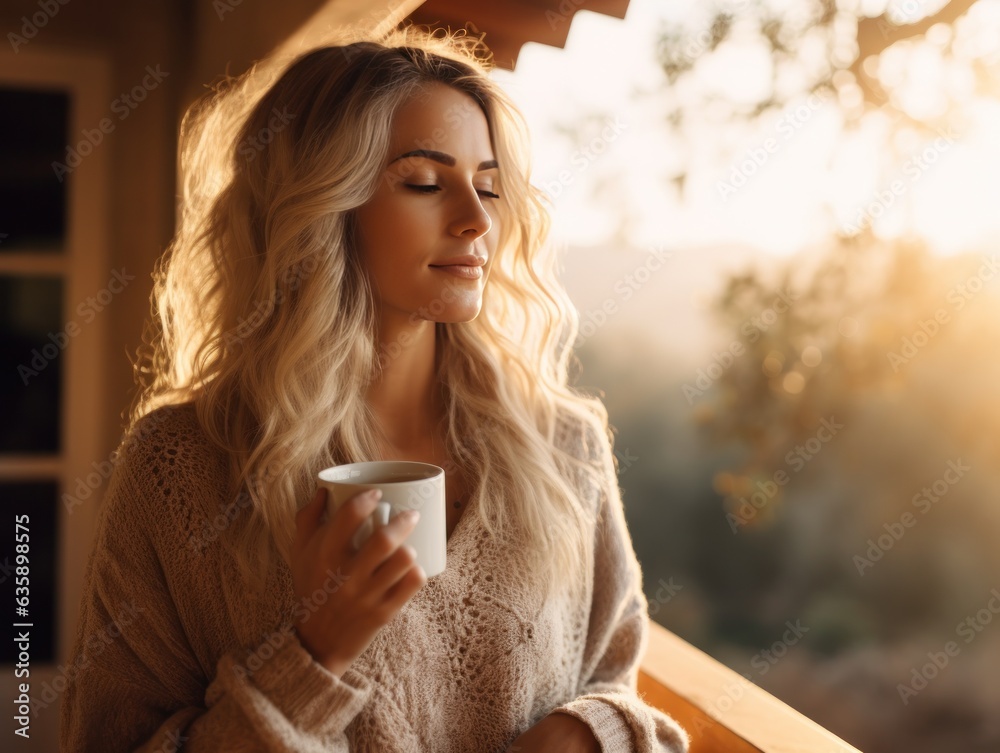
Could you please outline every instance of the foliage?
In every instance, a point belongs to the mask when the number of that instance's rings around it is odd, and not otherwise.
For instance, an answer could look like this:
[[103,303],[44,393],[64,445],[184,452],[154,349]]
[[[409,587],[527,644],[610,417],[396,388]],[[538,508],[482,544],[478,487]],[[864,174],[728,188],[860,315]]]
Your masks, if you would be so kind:
[[[983,44],[978,35],[984,31],[974,18],[989,4],[986,0],[954,0],[936,4],[909,0],[881,5],[840,0],[807,0],[788,3],[771,0],[727,0],[695,6],[660,26],[656,54],[668,85],[653,96],[668,98],[667,126],[679,145],[687,142],[689,134],[710,124],[726,125],[723,144],[739,143],[734,134],[779,117],[811,94],[834,101],[843,115],[845,128],[855,128],[866,114],[878,109],[891,123],[890,133],[912,128],[918,138],[931,137],[952,125],[967,92],[997,90],[996,44]],[[906,76],[909,66],[884,66],[883,54],[890,50],[904,56],[919,52],[931,50],[943,67],[958,62],[975,80],[966,87],[955,87],[947,76],[936,82]],[[724,56],[729,73],[745,59],[754,64],[761,55],[768,61],[768,80],[757,88],[733,84],[717,75],[716,59]],[[915,108],[906,96],[906,88],[915,86],[941,100],[931,112]],[[688,174],[684,164],[671,179],[683,190]],[[888,140],[887,152],[894,148],[894,140]]]

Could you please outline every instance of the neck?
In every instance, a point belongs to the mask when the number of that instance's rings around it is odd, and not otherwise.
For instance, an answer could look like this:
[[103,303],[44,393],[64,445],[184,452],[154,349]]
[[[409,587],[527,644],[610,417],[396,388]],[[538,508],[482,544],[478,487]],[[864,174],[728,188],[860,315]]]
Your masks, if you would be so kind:
[[396,326],[384,322],[379,334],[380,350],[383,366],[381,376],[368,386],[366,398],[379,423],[385,438],[395,450],[423,447],[432,439],[439,419],[443,414],[443,400],[437,378],[437,355],[436,326],[434,322],[421,320],[415,324],[409,322]]

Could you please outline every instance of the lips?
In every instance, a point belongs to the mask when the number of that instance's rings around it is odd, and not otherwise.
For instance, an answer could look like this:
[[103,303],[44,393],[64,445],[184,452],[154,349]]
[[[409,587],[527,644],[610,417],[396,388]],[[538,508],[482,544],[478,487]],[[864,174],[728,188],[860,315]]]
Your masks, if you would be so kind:
[[463,255],[444,260],[429,266],[436,267],[450,267],[459,266],[480,267],[484,266],[487,260],[485,257],[479,257],[473,254]]
[[475,280],[481,279],[483,275],[483,268],[479,266],[459,264],[457,265],[431,265],[432,269],[453,275],[464,279]]

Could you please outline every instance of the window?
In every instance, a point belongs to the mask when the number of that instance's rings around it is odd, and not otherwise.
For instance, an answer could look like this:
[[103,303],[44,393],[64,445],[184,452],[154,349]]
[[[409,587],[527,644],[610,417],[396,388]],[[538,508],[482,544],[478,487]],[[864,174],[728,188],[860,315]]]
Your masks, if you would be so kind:
[[[31,47],[0,52],[0,220],[0,533],[6,539],[0,549],[8,559],[0,563],[0,601],[15,606],[15,516],[27,516],[28,597],[26,611],[11,622],[28,624],[31,698],[39,697],[45,684],[55,679],[71,648],[86,561],[91,547],[100,496],[96,491],[80,499],[97,473],[111,465],[104,445],[106,414],[103,373],[109,317],[93,316],[85,302],[107,286],[111,271],[107,246],[107,170],[110,162],[107,143],[90,143],[88,135],[107,113],[110,101],[108,64],[98,56],[46,50],[36,41]],[[44,727],[56,728],[57,712],[51,708],[32,725],[32,735],[47,736]],[[0,686],[9,698],[18,681],[12,671],[5,671]],[[19,662],[19,649],[12,643],[0,652],[4,664]]]

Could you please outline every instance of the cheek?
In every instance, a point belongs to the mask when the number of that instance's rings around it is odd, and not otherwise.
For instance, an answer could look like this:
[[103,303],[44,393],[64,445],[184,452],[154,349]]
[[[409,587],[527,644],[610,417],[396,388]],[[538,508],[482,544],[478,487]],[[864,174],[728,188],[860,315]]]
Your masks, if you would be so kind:
[[367,206],[364,213],[359,215],[358,226],[362,257],[367,265],[374,269],[389,265],[411,246],[416,233],[415,219],[405,206],[400,206],[389,198]]
[[395,200],[388,199],[371,221],[372,236],[378,238],[380,245],[374,248],[375,252],[400,254],[419,247],[425,243],[433,230],[432,213],[415,201],[406,201],[404,197],[399,197]]

